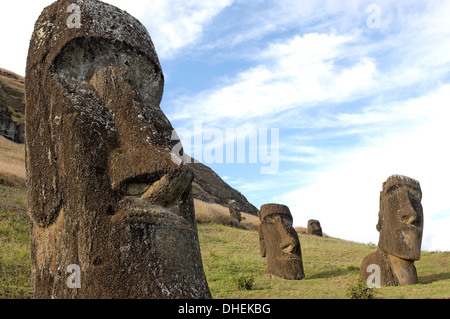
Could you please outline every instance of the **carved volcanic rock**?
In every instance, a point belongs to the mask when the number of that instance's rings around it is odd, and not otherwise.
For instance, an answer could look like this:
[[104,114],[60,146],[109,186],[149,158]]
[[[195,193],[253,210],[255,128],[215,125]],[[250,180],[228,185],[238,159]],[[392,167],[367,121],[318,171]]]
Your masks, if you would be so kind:
[[[160,108],[164,84],[164,78],[157,54],[149,34],[143,25],[129,14],[111,5],[95,0],[59,0],[44,9],[36,23],[30,43],[26,73],[26,162],[31,245],[31,273],[34,297],[63,299],[122,298],[211,298],[203,268],[194,211],[192,192],[193,173],[185,164],[176,164],[170,155],[175,143],[169,138],[174,128]],[[70,28],[67,23],[70,9],[76,4],[81,22],[80,27]]]
[[307,233],[312,235],[316,235],[317,236],[322,237],[323,235],[322,229],[319,221],[314,219],[309,219],[307,225]]
[[[25,106],[24,97],[25,93],[24,78],[5,70],[0,69],[0,134],[19,143],[24,143],[24,110]],[[240,211],[257,216],[257,208],[248,201],[244,195],[232,187],[223,180],[209,167],[201,163],[190,163],[188,160],[188,165],[194,173],[194,180],[192,184],[192,194],[194,198],[210,203],[214,203],[226,206],[228,205],[229,200],[236,200]],[[12,105],[16,117],[12,118],[11,114],[8,110],[7,105]]]
[[297,232],[292,226],[293,219],[290,211],[287,206],[279,204],[264,204],[258,213],[261,223],[259,229],[260,250],[261,256],[267,258],[267,269],[269,274],[282,278],[290,280],[300,280],[305,277],[300,242]]
[[[201,163],[188,163],[188,165],[194,173],[194,180],[192,184],[192,194],[194,198],[210,203],[214,203],[227,206],[230,199],[235,199],[242,212],[248,213],[257,216],[257,208],[249,202],[243,194],[228,184],[217,174],[209,167]],[[14,105],[14,111],[18,119],[24,122],[24,98],[25,92],[24,83],[24,79],[8,71],[0,69],[0,83],[2,83],[2,74],[7,74],[9,84],[11,80],[17,81],[17,85],[10,89],[0,90],[0,98],[6,100],[16,102],[16,104],[12,104],[8,103],[8,105]],[[24,124],[18,123],[11,121],[11,115],[5,106],[4,113],[0,104],[0,128],[3,127],[1,123],[15,123],[13,129],[8,132],[15,132],[18,136],[15,142],[20,143],[24,143]],[[9,139],[15,133],[7,133]],[[8,124],[4,127],[11,127]]]
[[420,259],[423,230],[423,208],[421,203],[422,195],[422,190],[418,181],[409,177],[400,175],[391,175],[383,184],[383,188],[380,194],[380,207],[377,228],[380,234],[377,251],[365,257],[362,261],[360,269],[360,275],[363,280],[367,280],[371,275],[372,267],[378,267],[379,273],[373,275],[375,279],[379,275],[379,284],[382,286],[394,286],[414,284],[418,283],[417,271],[413,262]]

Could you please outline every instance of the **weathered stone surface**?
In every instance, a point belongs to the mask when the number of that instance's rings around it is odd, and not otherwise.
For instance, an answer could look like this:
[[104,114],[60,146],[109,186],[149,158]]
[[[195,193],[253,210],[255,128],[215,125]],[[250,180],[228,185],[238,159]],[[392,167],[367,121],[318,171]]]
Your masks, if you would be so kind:
[[360,270],[360,275],[365,281],[371,273],[367,271],[367,267],[374,264],[380,266],[380,274],[381,286],[393,286],[413,284],[417,283],[417,272],[413,262],[420,259],[422,237],[423,231],[423,209],[421,204],[422,194],[419,182],[409,177],[398,175],[392,175],[383,184],[383,189],[380,194],[380,208],[377,229],[380,233],[378,247],[377,251],[365,257],[362,262]]
[[237,203],[236,200],[230,200],[228,203],[228,207],[230,215],[232,218],[230,222],[230,225],[237,228],[242,228],[240,222],[246,217],[242,217],[240,208]]
[[314,235],[322,237],[323,235],[322,229],[319,221],[314,219],[309,219],[307,225],[307,233],[311,235]]
[[238,221],[240,222],[242,219],[241,212],[239,207],[236,201],[234,200],[230,200],[228,203],[229,210],[230,212],[230,216],[234,218]]
[[[211,298],[203,269],[195,220],[191,186],[193,174],[186,165],[174,163],[171,158],[173,128],[159,106],[163,93],[164,79],[160,64],[149,34],[143,25],[127,13],[111,5],[95,0],[60,0],[45,8],[35,25],[28,56],[26,76],[26,159],[29,212],[31,221],[31,252],[34,298]],[[68,287],[66,268],[76,264],[81,271],[81,288]],[[69,28],[67,22],[70,14],[67,9],[74,4],[79,5],[81,27]]]
[[305,278],[303,266],[300,242],[297,234],[292,225],[293,219],[288,206],[277,204],[266,204],[261,206],[261,208],[258,213],[261,222],[259,230],[260,248],[261,256],[267,258],[267,268],[269,273],[277,277],[292,280],[299,280]]

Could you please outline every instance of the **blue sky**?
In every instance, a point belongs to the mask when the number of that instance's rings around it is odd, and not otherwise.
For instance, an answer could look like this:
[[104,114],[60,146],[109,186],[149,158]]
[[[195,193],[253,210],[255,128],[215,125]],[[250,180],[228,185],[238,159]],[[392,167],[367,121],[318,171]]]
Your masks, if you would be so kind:
[[[208,0],[111,0],[106,1],[136,16],[149,30],[161,61],[166,80],[164,97],[161,106],[180,136],[184,146],[192,156],[196,149],[203,161],[258,207],[265,203],[274,202],[288,205],[293,213],[295,226],[305,226],[308,218],[320,219],[324,232],[331,236],[361,242],[378,242],[377,219],[382,183],[392,174],[404,174],[420,181],[422,188],[425,220],[423,246],[424,250],[450,250],[450,188],[446,180],[450,180],[449,124],[450,74],[450,1],[392,1]],[[10,4],[2,3],[1,42],[10,44],[10,49],[0,52],[0,66],[23,75],[28,44],[34,23],[43,7],[53,1],[36,0],[32,1],[16,0]],[[257,138],[257,144],[247,141],[247,152],[256,151],[256,164],[247,157],[243,164],[237,162],[238,144],[246,134]],[[277,164],[271,174],[262,174],[268,158]],[[17,33],[9,32],[11,25],[17,26]],[[263,132],[267,133],[268,143],[258,143],[265,140]],[[237,156],[231,161],[230,149]],[[227,142],[234,147],[226,148]]]

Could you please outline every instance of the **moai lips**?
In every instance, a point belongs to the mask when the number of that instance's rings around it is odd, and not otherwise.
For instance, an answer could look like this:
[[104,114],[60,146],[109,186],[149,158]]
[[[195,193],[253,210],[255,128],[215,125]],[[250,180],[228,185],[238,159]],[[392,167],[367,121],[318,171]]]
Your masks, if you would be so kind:
[[[204,273],[198,240],[191,189],[193,174],[185,164],[173,162],[171,153],[174,143],[171,139],[173,128],[159,106],[163,95],[164,78],[158,58],[149,34],[143,25],[127,13],[111,5],[95,0],[76,1],[81,23],[75,28],[68,27],[68,8],[74,1],[60,0],[45,8],[35,25],[28,55],[26,77],[26,156],[29,210],[31,221],[32,280],[35,298],[211,298]],[[67,286],[65,269],[70,265],[78,265],[81,272],[81,288],[72,289]]]

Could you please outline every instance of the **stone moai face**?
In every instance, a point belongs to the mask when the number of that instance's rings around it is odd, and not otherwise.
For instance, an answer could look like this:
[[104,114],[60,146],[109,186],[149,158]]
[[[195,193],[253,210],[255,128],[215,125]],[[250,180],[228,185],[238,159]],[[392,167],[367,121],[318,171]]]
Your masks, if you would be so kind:
[[[32,279],[35,298],[211,298],[203,270],[191,191],[193,173],[185,164],[172,161],[172,148],[178,141],[170,140],[174,129],[160,108],[164,84],[163,73],[151,39],[145,27],[128,13],[108,4],[94,0],[74,1],[60,0],[45,8],[35,25],[28,55],[26,75],[26,157],[29,211],[31,219],[31,239]],[[81,285],[75,288],[69,285],[67,269],[72,265],[78,266]],[[80,24],[73,26],[70,13],[77,14]]]
[[230,200],[228,203],[229,210],[230,214],[230,216],[238,220],[239,221],[243,220],[242,219],[241,213],[237,203],[235,200]]
[[421,248],[423,229],[423,209],[421,204],[422,194],[419,182],[406,176],[394,175],[387,179],[383,185],[383,189],[380,195],[380,208],[377,229],[380,233],[380,236],[378,245],[380,249],[390,254],[406,260],[416,261],[420,259]]
[[423,209],[421,203],[422,194],[419,182],[409,177],[398,175],[392,175],[383,184],[383,188],[380,194],[380,208],[377,229],[380,233],[378,248],[375,252],[363,258],[360,269],[360,276],[363,280],[367,280],[369,284],[384,286],[394,286],[415,284],[418,282],[417,271],[413,262],[420,259],[422,235],[423,231]]
[[316,235],[317,236],[321,236],[323,235],[321,226],[319,221],[317,220],[311,219],[310,221],[309,219],[307,226],[307,230],[308,234]]
[[267,258],[267,264],[268,272],[273,275],[281,278],[293,280],[299,280],[305,277],[303,268],[300,242],[297,234],[292,225],[293,220],[289,209],[287,206],[276,204],[264,204],[258,213],[261,222],[259,231],[260,239],[260,247],[261,255]]

